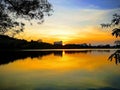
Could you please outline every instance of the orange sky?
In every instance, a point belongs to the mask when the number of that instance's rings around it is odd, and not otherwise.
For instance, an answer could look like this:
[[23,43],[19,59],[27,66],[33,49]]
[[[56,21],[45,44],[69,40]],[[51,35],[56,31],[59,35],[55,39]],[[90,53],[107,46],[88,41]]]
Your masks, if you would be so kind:
[[[35,29],[34,26],[30,26],[33,28],[27,28],[25,32],[25,33],[22,34],[17,37],[22,38],[23,38],[29,41],[32,40],[36,40],[40,39],[44,42],[54,43],[52,42],[56,41],[60,41],[62,40],[64,44],[73,43],[79,44],[80,43],[86,43],[90,44],[88,43],[95,44],[113,44],[116,39],[116,38],[111,35],[111,31],[109,30],[103,29],[99,26],[93,27],[88,26],[90,27],[71,29],[67,29],[63,30],[65,29],[57,30],[59,29],[53,30],[51,33],[51,29],[49,32],[49,28],[47,31],[47,29],[41,30],[43,29],[39,30],[33,30]],[[43,27],[41,26],[43,25],[39,26],[37,27]]]
[[[62,2],[53,1],[58,3],[59,4],[54,4],[53,2],[54,10],[53,15],[49,17],[46,16],[45,18],[45,22],[43,24],[39,25],[38,26],[37,21],[30,21],[34,24],[32,25],[31,26],[29,22],[26,22],[25,32],[18,36],[17,37],[29,40],[35,40],[42,39],[42,41],[52,43],[55,41],[63,41],[64,44],[71,43],[83,43],[100,44],[113,44],[116,39],[116,38],[111,35],[111,31],[112,32],[110,28],[108,29],[102,29],[100,25],[101,23],[105,23],[110,22],[111,19],[113,14],[115,13],[116,9],[100,9],[93,7],[83,8],[79,7],[75,7],[75,3],[71,3],[73,4],[73,7],[72,8],[68,6],[63,6],[62,4],[64,0],[60,1]],[[64,4],[66,3],[65,1]]]

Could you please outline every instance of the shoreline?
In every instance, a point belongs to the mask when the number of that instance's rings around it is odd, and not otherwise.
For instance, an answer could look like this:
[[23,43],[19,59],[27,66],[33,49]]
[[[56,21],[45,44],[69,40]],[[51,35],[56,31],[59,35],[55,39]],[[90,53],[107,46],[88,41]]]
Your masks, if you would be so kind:
[[75,48],[71,49],[60,49],[62,48],[58,49],[53,49],[55,48],[51,49],[0,49],[0,52],[5,51],[3,52],[7,51],[5,52],[10,51],[78,51],[91,50],[120,50],[120,48],[81,48],[75,49],[77,48],[73,49]]

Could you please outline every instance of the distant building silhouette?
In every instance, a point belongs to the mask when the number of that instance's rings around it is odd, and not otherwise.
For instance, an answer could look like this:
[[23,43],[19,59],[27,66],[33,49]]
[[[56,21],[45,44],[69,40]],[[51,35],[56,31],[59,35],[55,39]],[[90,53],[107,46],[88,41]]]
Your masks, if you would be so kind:
[[42,41],[43,43],[42,39],[38,39],[37,42],[41,43]]
[[53,45],[61,45],[62,47],[63,43],[62,41],[57,41],[53,43],[55,44]]

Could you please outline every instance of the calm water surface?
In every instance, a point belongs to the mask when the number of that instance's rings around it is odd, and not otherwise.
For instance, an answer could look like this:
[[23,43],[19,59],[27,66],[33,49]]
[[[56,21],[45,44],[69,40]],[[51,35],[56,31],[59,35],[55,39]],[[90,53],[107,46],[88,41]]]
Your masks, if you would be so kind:
[[36,50],[38,51],[33,51],[13,52],[7,52],[3,53],[3,51],[0,57],[0,90],[120,90],[120,64],[116,65],[114,60],[109,62],[108,58],[111,54],[115,52],[115,50],[40,50],[42,51]]

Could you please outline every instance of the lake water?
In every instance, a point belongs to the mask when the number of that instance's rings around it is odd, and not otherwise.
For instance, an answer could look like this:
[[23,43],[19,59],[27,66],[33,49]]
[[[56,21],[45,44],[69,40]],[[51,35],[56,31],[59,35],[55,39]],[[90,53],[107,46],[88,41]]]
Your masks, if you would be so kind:
[[0,90],[120,90],[120,65],[118,62],[117,65],[115,60],[110,61],[108,59],[111,54],[115,52],[115,50],[87,50],[84,49],[80,50],[32,50],[17,52],[18,51],[12,52],[2,52],[1,56],[0,57]]

